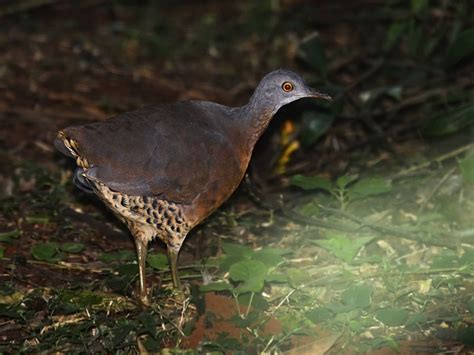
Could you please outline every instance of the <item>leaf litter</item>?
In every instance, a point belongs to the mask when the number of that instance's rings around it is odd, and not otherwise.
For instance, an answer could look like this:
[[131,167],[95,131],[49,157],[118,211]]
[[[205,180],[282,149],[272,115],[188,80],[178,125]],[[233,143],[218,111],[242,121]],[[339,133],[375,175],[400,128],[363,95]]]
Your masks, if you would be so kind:
[[[469,351],[473,345],[473,216],[471,83],[466,79],[473,47],[469,41],[472,25],[452,7],[444,9],[450,17],[431,16],[442,10],[425,1],[411,1],[411,7],[390,4],[386,7],[406,14],[386,24],[384,8],[374,12],[376,31],[366,23],[354,32],[333,19],[330,28],[306,37],[306,22],[287,4],[276,9],[271,3],[211,6],[204,10],[224,16],[239,10],[241,17],[232,16],[244,29],[236,57],[232,41],[213,35],[220,22],[217,15],[191,13],[196,20],[194,38],[163,19],[161,28],[149,29],[138,11],[121,4],[113,7],[122,24],[108,19],[94,3],[90,29],[100,37],[86,36],[82,25],[74,20],[67,25],[51,21],[58,34],[45,30],[32,31],[36,23],[26,17],[18,24],[12,16],[9,37],[0,38],[6,48],[0,73],[6,93],[0,101],[2,131],[10,133],[0,139],[0,178],[2,182],[0,213],[0,351],[73,352],[185,352],[251,353],[308,352],[333,353],[383,351]],[[187,241],[181,257],[180,273],[188,288],[184,302],[174,297],[162,247],[155,243],[148,261],[154,301],[151,309],[143,310],[133,299],[137,271],[132,244],[123,229],[102,206],[74,190],[67,175],[70,169],[54,155],[50,142],[57,127],[100,119],[156,100],[157,91],[161,100],[204,98],[232,104],[245,100],[252,85],[255,62],[268,69],[274,65],[258,57],[267,40],[274,58],[282,58],[282,52],[308,74],[314,85],[337,95],[336,107],[305,110],[281,143],[269,133],[257,148],[250,174],[264,188],[255,192],[252,184],[241,190]],[[288,38],[284,20],[298,19],[303,26],[296,31],[295,52],[283,46],[280,38]],[[338,10],[321,7],[321,17],[349,13],[353,21],[361,21],[346,2]],[[76,11],[74,5],[36,9],[45,17]],[[193,24],[186,10],[169,9],[171,14]],[[383,58],[366,49],[381,40]],[[170,78],[187,77],[189,87],[199,88],[199,93]],[[240,76],[243,83],[229,91],[221,81],[232,84]],[[64,58],[64,68],[59,70],[54,58]],[[259,40],[271,28],[275,38]],[[386,35],[367,39],[367,31]],[[356,55],[357,46],[370,55]],[[442,44],[452,49],[441,56]],[[29,76],[23,74],[31,68],[40,68]],[[279,151],[286,156],[283,160],[274,155]],[[445,19],[457,17],[458,25]],[[123,34],[119,42],[113,31]],[[451,75],[445,84],[443,75]]]

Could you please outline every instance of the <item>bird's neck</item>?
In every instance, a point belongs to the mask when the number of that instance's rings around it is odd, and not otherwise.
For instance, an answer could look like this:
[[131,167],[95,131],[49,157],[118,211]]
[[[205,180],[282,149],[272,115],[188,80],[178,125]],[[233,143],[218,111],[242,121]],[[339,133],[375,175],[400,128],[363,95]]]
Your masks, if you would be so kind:
[[254,92],[254,94],[246,105],[240,108],[240,119],[245,122],[246,128],[246,139],[247,145],[253,149],[254,146],[262,134],[263,134],[277,110],[273,108],[262,105],[262,96],[257,97]]

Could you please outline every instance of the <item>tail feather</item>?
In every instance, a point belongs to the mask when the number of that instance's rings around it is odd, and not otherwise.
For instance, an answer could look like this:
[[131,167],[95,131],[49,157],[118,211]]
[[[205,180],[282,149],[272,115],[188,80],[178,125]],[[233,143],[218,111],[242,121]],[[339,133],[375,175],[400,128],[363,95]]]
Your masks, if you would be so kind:
[[94,193],[94,191],[90,181],[87,180],[84,176],[84,169],[80,168],[76,168],[73,178],[73,183],[80,189],[85,192],[90,193]]
[[73,183],[80,189],[85,192],[90,193],[94,193],[93,187],[93,183],[86,178],[85,174],[90,167],[90,166],[87,160],[81,156],[77,150],[78,148],[78,144],[75,140],[68,137],[66,135],[63,131],[59,131],[57,136],[54,142],[54,146],[62,153],[67,156],[75,159],[78,166],[75,171],[73,177]]
[[55,148],[63,154],[69,157],[75,158],[75,152],[72,150],[66,145],[67,139],[62,131],[60,131],[54,141],[54,144]]

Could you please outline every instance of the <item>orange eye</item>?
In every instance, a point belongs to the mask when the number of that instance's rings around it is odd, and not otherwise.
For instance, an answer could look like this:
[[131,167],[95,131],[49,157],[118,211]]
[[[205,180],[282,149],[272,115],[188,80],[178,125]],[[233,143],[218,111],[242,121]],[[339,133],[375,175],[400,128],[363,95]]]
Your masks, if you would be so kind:
[[283,91],[288,92],[292,91],[294,88],[293,84],[290,82],[284,82],[282,85],[282,87]]

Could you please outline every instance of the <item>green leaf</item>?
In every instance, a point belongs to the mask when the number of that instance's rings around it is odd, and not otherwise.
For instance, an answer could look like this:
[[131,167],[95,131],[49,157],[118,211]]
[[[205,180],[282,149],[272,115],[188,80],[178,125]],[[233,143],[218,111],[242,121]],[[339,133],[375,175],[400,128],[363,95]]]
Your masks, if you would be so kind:
[[234,315],[231,319],[232,324],[239,328],[244,328],[251,327],[258,320],[259,316],[260,316],[258,312],[250,312],[245,319],[237,315]]
[[20,310],[16,307],[11,307],[10,305],[6,304],[0,303],[0,317],[4,318],[19,319],[20,319],[24,321],[24,315],[22,314],[25,312]]
[[351,307],[354,309],[365,308],[370,306],[370,298],[372,290],[369,286],[365,285],[354,285],[342,293],[341,298],[342,302],[346,305]]
[[0,233],[0,242],[12,242],[10,241],[14,238],[18,238],[19,237],[21,233],[20,230],[16,229],[13,229],[15,230]]
[[0,247],[0,259],[4,257],[5,248],[1,246]]
[[319,33],[313,32],[310,36],[306,37],[301,43],[297,51],[297,56],[306,64],[312,69],[318,72],[322,75],[325,75],[327,67],[326,64],[326,57],[323,45],[320,38]]
[[84,250],[85,249],[85,245],[82,243],[77,243],[69,242],[61,245],[60,248],[63,251],[69,253],[78,253]]
[[400,38],[403,32],[405,31],[406,27],[405,23],[401,23],[397,22],[398,23],[393,23],[389,28],[387,32],[383,47],[384,51],[389,51],[393,48]]
[[254,250],[246,246],[230,243],[222,243],[222,248],[225,254],[233,256],[242,257],[250,257],[254,254]]
[[235,288],[235,292],[238,294],[244,294],[242,293],[252,292],[257,293],[262,291],[264,284],[264,278],[260,278],[254,277],[254,278],[244,281]]
[[467,249],[463,255],[459,258],[459,263],[460,267],[470,266],[474,266],[474,250],[470,249]]
[[[407,326],[418,326],[418,325],[427,323],[430,319],[430,318],[427,314],[421,313],[416,313],[418,314],[413,314],[409,315],[407,319],[404,324]],[[414,328],[417,329],[419,328]]]
[[119,264],[117,268],[117,271],[119,275],[129,277],[135,277],[138,273],[139,272],[138,265],[137,263],[122,263],[124,264]]
[[414,14],[419,15],[425,13],[426,11],[429,7],[429,0],[411,0],[411,8]]
[[269,305],[267,301],[261,294],[255,293],[253,295],[249,293],[244,293],[246,294],[239,294],[237,298],[238,304],[243,305],[247,306],[247,305],[251,304],[252,310],[253,311],[249,313],[260,314],[262,314],[259,312],[268,310]]
[[243,260],[233,265],[232,265],[229,271],[229,277],[234,281],[246,281],[254,278],[265,279],[268,270],[267,266],[263,263],[259,261],[255,260]]
[[460,168],[464,181],[471,183],[474,183],[474,149],[471,149],[469,152],[459,163]]
[[269,282],[281,283],[285,283],[289,282],[289,279],[287,275],[280,273],[272,273],[268,275],[267,274],[266,281]]
[[357,319],[358,320],[351,319],[348,323],[350,330],[355,333],[360,333],[365,329],[364,324]]
[[47,215],[41,214],[37,214],[39,215],[29,215],[25,217],[25,221],[28,223],[33,224],[46,224],[50,223],[51,217]]
[[286,249],[280,249],[268,247],[267,247],[260,250],[255,251],[255,256],[254,254],[253,259],[257,260],[263,263],[267,266],[270,267],[275,266],[284,261],[284,258],[281,256],[290,252],[290,250]]
[[467,307],[470,313],[474,315],[474,298],[471,298],[469,302],[468,300]]
[[242,257],[231,255],[225,255],[217,260],[219,260],[219,270],[223,272],[228,272],[231,266],[239,262],[243,259],[250,259],[250,257]]
[[53,262],[59,260],[56,256],[58,252],[58,244],[54,242],[49,242],[51,243],[39,243],[35,245],[31,248],[31,253],[36,260],[42,261]]
[[308,217],[317,216],[320,211],[320,207],[319,205],[321,201],[319,200],[321,199],[316,199],[312,200],[307,203],[297,206],[296,211],[301,214]]
[[236,289],[236,293],[253,292],[257,293],[261,291],[264,285],[264,281],[268,272],[267,266],[263,263],[259,261],[255,260],[243,260],[233,265],[232,265],[229,271],[229,277],[234,281],[243,281]]
[[422,134],[429,137],[436,137],[451,134],[461,130],[474,123],[474,104],[473,102],[460,106],[448,111],[443,112],[432,117],[430,121],[421,129]]
[[392,98],[398,101],[399,101],[402,99],[403,87],[401,86],[390,86],[392,87],[387,87],[385,93]]
[[455,268],[459,267],[459,258],[453,253],[445,252],[441,254],[433,257],[432,262],[430,269],[438,269],[451,268]]
[[470,347],[474,346],[474,326],[471,325],[466,328],[460,330],[458,339],[462,344],[466,344],[469,348]]
[[83,309],[87,307],[92,307],[90,306],[101,304],[103,301],[103,296],[97,294],[91,291],[87,290],[64,290],[61,296],[61,301],[73,305],[75,309]]
[[364,91],[359,94],[359,97],[362,102],[366,104],[371,104],[381,97],[388,96],[398,101],[400,101],[402,97],[403,90],[403,86],[383,86],[385,87],[375,88],[370,90]]
[[385,345],[389,347],[393,350],[398,353],[400,353],[400,346],[397,340],[390,336],[386,336],[381,339],[383,342],[377,347],[382,347],[380,346]]
[[320,307],[321,308],[316,308],[311,310],[306,313],[306,317],[312,322],[315,324],[328,321],[334,317],[334,313],[330,310],[328,308]]
[[123,262],[127,261],[134,260],[136,256],[134,252],[130,250],[120,250],[116,251],[107,253],[102,253],[101,257],[100,255],[100,260],[106,263],[109,263],[117,261]]
[[418,24],[413,18],[409,23],[407,27],[408,29],[405,42],[409,52],[412,56],[416,56],[420,54],[421,49],[425,42],[423,27]]
[[379,177],[371,177],[369,178],[365,178],[358,181],[351,187],[350,192],[352,199],[362,199],[371,196],[383,194],[391,191],[392,188],[390,182],[383,178]]
[[200,286],[199,290],[202,292],[209,292],[213,291],[217,292],[222,291],[227,291],[232,289],[232,286],[229,284],[225,282],[212,282],[208,284]]
[[327,130],[332,124],[335,118],[335,114],[331,113],[331,114],[313,111],[306,111],[302,114],[301,123],[301,129],[300,140],[303,146],[304,147],[308,147],[314,144]]
[[343,320],[344,322],[348,319],[352,319],[358,312],[357,307],[356,307],[352,305],[346,305],[342,303],[330,303],[325,306],[331,311],[339,316],[336,317],[337,321]]
[[156,337],[156,333],[157,325],[156,321],[153,315],[148,312],[142,312],[138,317],[138,319],[142,325],[146,332],[154,338]]
[[354,181],[357,180],[358,176],[352,175],[345,175],[340,177],[339,177],[336,182],[337,187],[341,189],[344,189],[350,184]]
[[116,347],[123,343],[131,331],[135,329],[135,325],[131,323],[127,320],[123,321],[122,321],[115,326],[112,331],[113,336],[112,339],[112,344],[115,348]]
[[425,58],[429,58],[440,43],[444,38],[445,37],[441,35],[437,35],[427,39],[423,49],[423,55]]
[[314,243],[326,249],[327,249],[337,257],[347,263],[349,263],[354,259],[361,247],[367,244],[372,241],[375,237],[374,236],[358,237],[354,239],[351,239],[340,233],[332,233],[328,235],[328,239],[320,240],[314,240],[313,243]]
[[321,177],[317,176],[313,176],[293,175],[290,180],[290,184],[301,188],[305,190],[322,189],[322,190],[331,191],[331,182],[326,178]]
[[312,278],[309,274],[309,273],[301,269],[293,268],[288,268],[285,272],[292,286],[292,287],[296,288],[309,281],[313,279]]
[[445,69],[449,69],[453,67],[457,64],[462,60],[474,54],[474,27],[469,29],[465,30],[458,35],[446,52],[446,56],[444,61],[444,65]]
[[166,270],[169,268],[169,264],[168,259],[166,255],[159,253],[161,254],[149,254],[147,257],[147,262],[152,268],[160,270]]
[[[218,336],[215,340],[215,343],[219,345],[218,349],[219,351],[215,351],[213,355],[227,353],[229,354],[234,353],[243,353],[243,345],[240,340],[238,340],[231,336],[229,336],[229,333],[225,332],[220,332],[219,331]],[[226,351],[222,351],[223,348]]]
[[408,313],[406,310],[399,308],[384,308],[386,309],[381,309],[377,311],[375,316],[377,320],[388,326],[395,327],[404,325],[408,318]]

